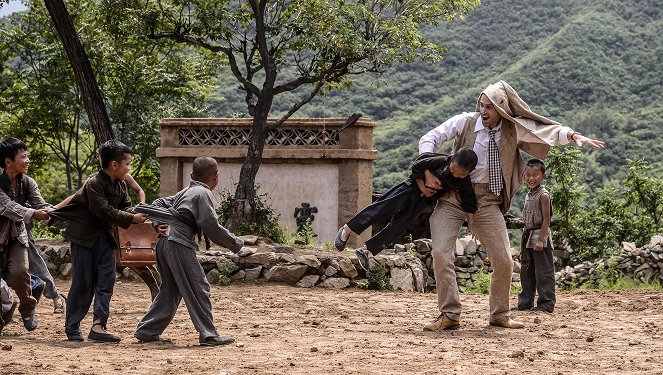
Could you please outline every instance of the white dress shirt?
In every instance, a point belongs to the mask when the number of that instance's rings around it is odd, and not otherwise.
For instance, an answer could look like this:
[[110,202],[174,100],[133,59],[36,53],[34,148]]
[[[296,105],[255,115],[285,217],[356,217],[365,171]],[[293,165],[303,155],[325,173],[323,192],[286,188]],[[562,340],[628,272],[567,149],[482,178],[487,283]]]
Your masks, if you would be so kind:
[[[477,112],[465,112],[449,119],[426,134],[419,140],[419,153],[429,152],[433,152],[445,142],[454,139],[461,134],[465,124],[470,117],[474,116]],[[475,170],[471,172],[470,176],[472,183],[489,183],[488,155],[489,133],[489,129],[483,125],[482,117],[480,115],[477,119],[474,130],[477,133],[475,142],[472,150],[477,154],[478,160],[477,166]],[[567,134],[573,130],[567,127],[563,127],[559,134],[559,144],[568,144]],[[499,131],[495,135],[495,142],[500,146],[501,132]],[[495,128],[499,130],[501,126],[501,123]]]

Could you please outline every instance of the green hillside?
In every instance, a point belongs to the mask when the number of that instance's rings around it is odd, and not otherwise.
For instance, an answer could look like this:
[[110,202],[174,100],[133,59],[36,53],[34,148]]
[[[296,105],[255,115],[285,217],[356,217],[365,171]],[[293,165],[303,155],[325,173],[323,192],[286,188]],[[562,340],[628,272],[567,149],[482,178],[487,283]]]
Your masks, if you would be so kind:
[[[374,141],[379,152],[375,170],[374,189],[382,192],[403,178],[417,150],[418,139],[430,129],[458,112],[473,111],[478,93],[490,83],[503,79],[510,83],[536,112],[551,117],[588,135],[593,135],[606,141],[606,150],[584,151],[585,181],[593,187],[615,184],[624,174],[625,159],[641,157],[653,164],[655,172],[663,176],[663,120],[660,115],[663,110],[663,9],[659,0],[556,0],[544,1],[522,0],[486,0],[462,22],[427,30],[431,38],[449,49],[440,63],[417,63],[395,66],[381,77],[367,76],[358,78],[350,90],[315,100],[298,112],[297,117],[345,116],[358,111],[378,122]],[[243,97],[236,89],[237,83],[228,80],[222,93],[226,100],[214,104],[218,115],[244,112]],[[275,116],[293,104],[295,97],[283,97],[276,104]]]

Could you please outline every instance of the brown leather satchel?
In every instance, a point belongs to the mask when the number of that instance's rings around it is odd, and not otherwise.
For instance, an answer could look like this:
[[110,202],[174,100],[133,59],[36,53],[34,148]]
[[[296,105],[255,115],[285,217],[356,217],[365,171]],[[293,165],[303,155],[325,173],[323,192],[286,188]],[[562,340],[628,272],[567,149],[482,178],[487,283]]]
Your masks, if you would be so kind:
[[116,226],[113,227],[114,235],[119,248],[115,249],[116,261],[117,266],[130,267],[140,267],[156,264],[156,241],[157,233],[153,228],[151,223],[146,222],[139,224],[132,224],[127,230]]

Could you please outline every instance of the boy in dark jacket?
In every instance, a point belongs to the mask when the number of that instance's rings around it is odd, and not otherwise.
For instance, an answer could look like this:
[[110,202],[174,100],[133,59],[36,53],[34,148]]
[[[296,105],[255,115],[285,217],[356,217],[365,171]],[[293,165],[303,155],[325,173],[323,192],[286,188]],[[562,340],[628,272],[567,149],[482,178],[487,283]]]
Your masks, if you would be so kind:
[[[394,187],[376,201],[365,208],[339,229],[335,242],[335,246],[339,251],[343,251],[351,233],[359,234],[376,222],[382,222],[387,218],[391,218],[388,224],[356,251],[360,266],[367,271],[369,267],[369,256],[377,254],[398,235],[403,232],[422,211],[425,207],[431,204],[448,191],[457,191],[459,195],[459,200],[464,211],[468,213],[468,228],[471,233],[473,229],[473,214],[477,209],[477,202],[469,176],[470,172],[476,167],[477,157],[473,150],[461,148],[455,154],[448,156],[443,154],[429,153],[422,154],[413,162],[412,173],[405,181]],[[434,186],[427,186],[424,182],[427,175],[433,176]]]
[[64,233],[65,239],[71,241],[72,274],[72,283],[69,291],[66,312],[65,332],[69,341],[84,341],[79,325],[86,315],[94,298],[94,311],[93,324],[88,335],[88,341],[118,343],[121,338],[106,331],[106,326],[109,315],[109,307],[116,276],[116,263],[114,250],[117,246],[111,232],[112,223],[126,229],[133,223],[143,223],[147,217],[142,214],[135,214],[125,211],[131,204],[125,178],[130,169],[131,151],[129,147],[116,140],[111,140],[104,143],[99,150],[102,166],[98,173],[90,177],[76,193],[69,203],[48,213],[56,218],[69,220],[71,223]]

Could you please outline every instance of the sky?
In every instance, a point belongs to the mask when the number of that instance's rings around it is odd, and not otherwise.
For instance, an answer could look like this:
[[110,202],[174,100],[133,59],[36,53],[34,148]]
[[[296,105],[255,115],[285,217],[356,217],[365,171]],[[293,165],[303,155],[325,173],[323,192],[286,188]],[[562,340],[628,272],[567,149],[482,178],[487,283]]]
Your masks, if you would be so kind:
[[27,8],[18,0],[11,0],[8,5],[3,3],[1,8],[0,9],[0,17],[2,17],[17,11],[25,10]]

